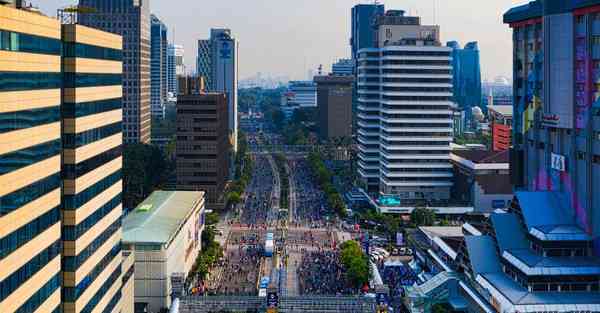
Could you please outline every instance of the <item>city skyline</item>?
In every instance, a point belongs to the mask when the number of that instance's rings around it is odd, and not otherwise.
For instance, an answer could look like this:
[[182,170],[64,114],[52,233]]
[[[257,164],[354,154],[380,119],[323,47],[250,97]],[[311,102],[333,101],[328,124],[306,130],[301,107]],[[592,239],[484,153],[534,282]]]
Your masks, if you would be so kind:
[[[189,54],[197,51],[197,40],[208,37],[211,28],[229,27],[240,43],[240,79],[251,77],[259,72],[272,76],[288,76],[292,79],[306,79],[309,70],[316,70],[321,63],[327,72],[337,59],[350,57],[350,8],[359,3],[371,3],[371,1],[341,0],[322,1],[316,0],[305,0],[302,7],[289,0],[278,1],[268,0],[247,1],[231,0],[214,2],[178,1],[182,5],[174,6],[168,1],[152,1],[150,10],[164,21],[170,31],[169,40],[182,45]],[[460,42],[478,41],[481,52],[482,79],[492,80],[497,76],[511,77],[511,30],[503,24],[501,13],[513,6],[528,2],[524,0],[495,0],[482,2],[467,0],[448,2],[437,1],[435,11],[433,1],[406,0],[402,1],[381,1],[389,9],[403,9],[409,14],[422,16],[424,24],[439,24],[442,28],[441,39],[443,43],[453,40]],[[48,15],[54,16],[58,8],[78,2],[74,0],[31,1]],[[195,69],[195,54],[185,58],[187,69]],[[291,16],[280,12],[295,12]],[[464,12],[478,12],[467,16]],[[276,48],[268,48],[271,43]]]

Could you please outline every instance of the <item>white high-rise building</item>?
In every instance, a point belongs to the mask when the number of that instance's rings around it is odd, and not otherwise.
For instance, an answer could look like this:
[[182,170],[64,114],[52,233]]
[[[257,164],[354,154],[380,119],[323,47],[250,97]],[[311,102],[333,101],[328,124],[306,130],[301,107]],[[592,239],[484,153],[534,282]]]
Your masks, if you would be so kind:
[[389,11],[378,19],[378,47],[359,50],[358,62],[358,111],[359,173],[369,192],[394,197],[406,206],[424,201],[446,200],[450,198],[453,175],[450,160],[450,144],[453,140],[452,99],[452,78],[451,49],[440,45],[438,26],[422,26],[417,17],[405,17],[402,11]]

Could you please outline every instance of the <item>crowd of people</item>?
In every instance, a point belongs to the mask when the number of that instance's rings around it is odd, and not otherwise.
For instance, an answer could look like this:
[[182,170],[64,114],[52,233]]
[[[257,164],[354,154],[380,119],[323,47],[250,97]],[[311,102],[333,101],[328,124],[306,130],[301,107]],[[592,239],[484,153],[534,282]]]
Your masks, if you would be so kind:
[[219,264],[221,276],[213,290],[209,290],[209,293],[219,295],[230,295],[253,296],[257,294],[256,283],[258,279],[260,259],[262,255],[262,248],[249,246],[239,246],[228,249],[226,256]]
[[293,218],[296,227],[303,225],[315,228],[325,227],[326,223],[324,216],[328,211],[328,207],[324,192],[319,188],[315,177],[306,160],[297,160],[289,161],[289,165],[294,182],[296,197],[295,209]]
[[288,231],[285,241],[289,248],[298,250],[297,249],[301,248],[308,247],[315,249],[329,249],[333,248],[334,244],[333,234],[329,231],[309,229],[293,229]]
[[272,203],[272,196],[273,186],[275,182],[274,174],[271,167],[268,158],[262,155],[258,155],[256,159],[254,173],[247,188],[246,197],[240,218],[240,222],[244,225],[258,227],[266,225],[270,218]]
[[319,295],[334,295],[351,294],[352,292],[345,280],[343,269],[341,265],[339,253],[335,251],[321,250],[316,251],[303,251],[302,259],[300,264],[297,268],[297,275],[299,279],[299,289],[302,294]]
[[387,266],[383,267],[383,271],[380,270],[382,277],[383,282],[389,286],[395,297],[403,295],[400,294],[403,289],[402,286],[411,286],[417,281],[417,277],[413,270],[408,266],[403,265],[401,266]]

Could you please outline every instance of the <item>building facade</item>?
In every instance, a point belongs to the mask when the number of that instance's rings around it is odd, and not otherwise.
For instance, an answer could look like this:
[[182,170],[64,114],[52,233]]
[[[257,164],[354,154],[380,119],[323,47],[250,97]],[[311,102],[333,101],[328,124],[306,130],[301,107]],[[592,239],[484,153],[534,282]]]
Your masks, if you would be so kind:
[[214,90],[212,68],[212,43],[210,39],[206,39],[202,40],[198,40],[198,48],[196,64],[196,71],[199,76],[205,77],[206,83],[206,87],[208,91]]
[[179,45],[170,44],[168,45],[167,60],[167,99],[172,100],[176,97],[178,90],[178,82],[177,77],[185,75],[184,55],[184,51],[183,46]]
[[166,25],[156,16],[152,13],[151,18],[151,71],[151,114],[153,118],[163,119],[165,116],[165,106],[167,101],[168,83],[167,77],[168,73],[168,62],[167,58],[168,42],[168,31]]
[[79,25],[63,25],[63,68],[64,72],[63,107],[63,192],[62,234],[63,242],[63,312],[87,312],[99,305],[105,306],[104,311],[110,312],[120,304],[123,273],[121,249],[122,182],[121,178],[122,158],[122,90],[121,37]]
[[317,97],[319,121],[319,132],[322,140],[340,140],[344,139],[348,140],[352,138],[352,100],[354,79],[352,75],[339,76],[331,75],[329,76],[315,76],[314,81],[317,86]]
[[151,138],[151,111],[150,98],[151,94],[150,77],[151,66],[150,61],[151,57],[150,46],[150,17],[149,0],[80,0],[79,5],[93,9],[93,12],[80,14],[78,23],[88,26],[121,35],[123,39],[123,134],[125,143],[149,143]]
[[509,150],[512,144],[512,117],[513,107],[505,105],[493,105],[487,107],[492,139],[492,151],[505,151]]
[[455,41],[447,42],[448,47],[452,48],[453,80],[453,93],[454,99],[459,109],[464,110],[466,114],[467,129],[471,130],[474,128],[471,111],[474,107],[486,108],[482,105],[482,87],[479,50],[477,42],[470,42],[466,44],[464,48],[460,47],[459,43]]
[[177,101],[177,131],[176,156],[177,188],[181,190],[201,190],[206,192],[207,207],[212,209],[219,208],[223,205],[224,190],[229,171],[229,156],[231,150],[228,139],[228,110],[226,95],[221,93],[179,93]]
[[210,40],[199,40],[198,45],[197,73],[201,76],[207,77],[206,82],[207,90],[211,92],[225,93],[227,97],[229,119],[228,123],[229,127],[229,142],[233,148],[233,152],[237,152],[237,139],[238,121],[237,106],[238,72],[238,42],[233,36],[230,29],[211,29]]
[[133,294],[128,265],[121,249],[121,206],[122,85],[122,41],[120,36],[74,24],[61,25],[59,21],[34,12],[0,6],[0,93],[2,129],[0,140],[1,189],[0,214],[0,305],[2,312],[61,312],[68,313],[91,312],[133,312],[132,302],[125,296]]
[[300,108],[317,107],[317,87],[315,81],[290,81],[288,87],[288,91],[291,96],[291,101],[296,104]]
[[453,140],[452,81],[451,49],[439,44],[439,26],[422,26],[416,17],[403,18],[403,11],[391,11],[381,18],[377,31],[380,47],[360,50],[358,62],[358,160],[359,174],[369,193],[391,196],[407,204],[417,201],[432,201],[449,199],[452,182],[452,166],[450,162],[450,144]]
[[199,191],[165,191],[159,190],[154,192],[132,211],[123,221],[123,241],[124,251],[135,255],[135,305],[139,312],[163,312],[171,307],[171,297],[173,290],[171,279],[173,275],[181,275],[185,279],[195,263],[198,255],[201,250],[201,234],[204,228],[204,218],[205,204],[204,193]]
[[[517,188],[532,191],[551,191],[561,195],[576,212],[578,224],[597,240],[600,235],[600,196],[597,191],[600,184],[600,120],[598,116],[598,101],[600,95],[597,91],[598,72],[593,70],[600,62],[600,57],[595,52],[600,46],[595,42],[597,20],[600,16],[600,1],[579,1],[536,2],[508,11],[503,18],[513,29],[514,94],[513,127],[513,179]],[[565,45],[573,49],[564,49]]]
[[375,32],[373,26],[373,21],[375,16],[384,14],[385,8],[383,4],[360,4],[353,7],[351,13],[351,37],[350,42],[352,59],[357,60],[359,50],[365,48],[375,47]]
[[36,14],[0,5],[0,97],[0,118],[1,122],[0,145],[0,200],[0,308],[6,312],[33,312],[39,309],[49,312],[59,309],[61,298],[61,230],[60,215],[61,193],[61,88],[62,84],[61,61],[61,26],[59,21]]

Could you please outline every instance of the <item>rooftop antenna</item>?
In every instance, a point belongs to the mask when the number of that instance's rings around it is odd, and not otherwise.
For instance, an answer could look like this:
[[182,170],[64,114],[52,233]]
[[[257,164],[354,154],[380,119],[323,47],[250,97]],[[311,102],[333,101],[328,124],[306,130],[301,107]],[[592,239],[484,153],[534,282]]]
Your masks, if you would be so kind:
[[433,4],[433,25],[436,25],[437,15],[437,0],[432,0]]

